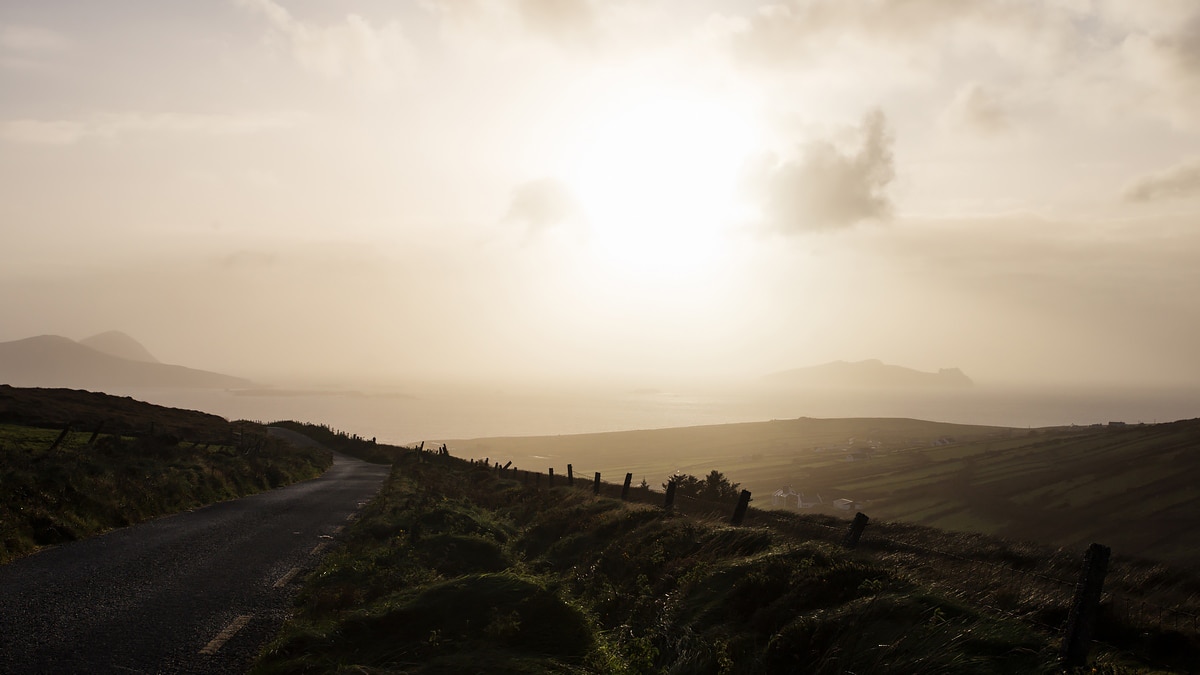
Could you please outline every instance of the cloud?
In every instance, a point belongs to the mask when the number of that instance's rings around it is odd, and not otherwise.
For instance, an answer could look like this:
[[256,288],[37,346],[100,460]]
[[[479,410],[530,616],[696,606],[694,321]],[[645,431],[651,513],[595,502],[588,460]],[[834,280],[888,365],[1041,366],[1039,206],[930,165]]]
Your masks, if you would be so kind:
[[219,136],[251,134],[270,129],[294,127],[307,118],[305,114],[284,112],[271,114],[254,113],[231,115],[211,115],[180,113],[128,113],[97,115],[83,120],[59,119],[22,119],[0,120],[0,140],[12,143],[51,145],[69,145],[91,138],[112,138],[127,134],[151,132]]
[[524,183],[513,189],[509,208],[504,221],[523,224],[531,235],[556,226],[578,222],[580,218],[580,210],[577,200],[566,185],[554,178],[544,178]]
[[374,90],[385,91],[393,88],[411,66],[412,49],[399,23],[394,21],[377,28],[359,14],[348,14],[342,22],[324,26],[315,25],[298,20],[285,8],[272,0],[237,0],[238,4],[266,18],[276,35],[284,38],[287,42],[292,56],[304,69],[330,79],[344,79]]
[[588,0],[519,0],[518,7],[525,26],[535,32],[565,38],[587,38],[595,28],[595,14],[592,6]]
[[798,159],[785,161],[769,156],[748,167],[742,181],[751,196],[759,202],[766,225],[786,233],[793,233],[847,227],[862,221],[887,217],[891,211],[891,203],[884,191],[895,175],[891,137],[882,111],[874,110],[866,114],[858,130],[862,142],[856,151],[846,152],[829,140],[814,141],[802,146]]
[[35,26],[10,24],[0,24],[0,67],[15,70],[25,70],[38,69],[46,66],[48,57],[67,50],[73,45],[67,37],[59,33]]
[[1153,110],[1164,110],[1168,118],[1177,125],[1192,128],[1200,126],[1200,63],[1200,13],[1194,11],[1191,17],[1174,25],[1168,30],[1157,31],[1149,30],[1128,32],[1120,46],[1128,79],[1150,87],[1150,94],[1158,100],[1147,106],[1144,100],[1138,104]]
[[612,3],[603,3],[592,0],[422,0],[422,7],[439,19],[447,35],[458,33],[453,39],[518,41],[532,37],[569,52],[580,49],[589,50],[607,41],[611,21],[620,21],[621,11]]
[[1008,112],[1001,98],[992,91],[976,83],[969,83],[958,90],[947,111],[947,121],[952,125],[983,136],[992,136],[1000,134],[1008,130],[1010,126]]
[[1186,161],[1164,170],[1137,178],[1125,187],[1123,194],[1125,201],[1146,202],[1200,196],[1200,157]]

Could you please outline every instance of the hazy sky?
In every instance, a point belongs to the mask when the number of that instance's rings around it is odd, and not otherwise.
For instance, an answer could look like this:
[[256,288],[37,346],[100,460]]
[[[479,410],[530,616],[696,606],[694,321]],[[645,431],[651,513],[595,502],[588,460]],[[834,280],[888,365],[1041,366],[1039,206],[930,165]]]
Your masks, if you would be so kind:
[[0,21],[0,341],[51,332],[77,338],[113,328],[129,332],[165,361],[255,376],[318,374],[525,377],[623,376],[646,382],[682,375],[764,373],[839,359],[873,358],[926,370],[957,365],[977,380],[1196,382],[1200,372],[1200,5],[1192,0],[945,2],[941,0],[762,2],[679,0],[236,0],[186,3],[145,0],[2,0]]

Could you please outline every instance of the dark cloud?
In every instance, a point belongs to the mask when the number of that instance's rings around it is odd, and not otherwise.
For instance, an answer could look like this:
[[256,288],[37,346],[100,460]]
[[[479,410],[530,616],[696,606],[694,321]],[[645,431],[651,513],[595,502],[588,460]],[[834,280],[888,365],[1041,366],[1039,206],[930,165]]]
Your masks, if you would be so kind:
[[802,147],[798,158],[783,162],[770,155],[748,168],[743,178],[747,191],[761,203],[764,218],[770,227],[788,233],[847,227],[864,220],[885,218],[891,213],[891,203],[884,191],[895,175],[892,147],[893,140],[887,129],[885,117],[881,111],[875,110],[865,116],[858,130],[862,140],[856,152],[847,153],[828,140],[810,142]]
[[1127,185],[1123,192],[1123,196],[1127,201],[1146,202],[1167,199],[1200,196],[1200,159],[1192,159],[1161,171],[1139,177]]
[[554,178],[544,178],[524,183],[513,189],[509,208],[504,221],[523,224],[531,234],[557,226],[577,222],[581,216],[577,200],[566,185]]

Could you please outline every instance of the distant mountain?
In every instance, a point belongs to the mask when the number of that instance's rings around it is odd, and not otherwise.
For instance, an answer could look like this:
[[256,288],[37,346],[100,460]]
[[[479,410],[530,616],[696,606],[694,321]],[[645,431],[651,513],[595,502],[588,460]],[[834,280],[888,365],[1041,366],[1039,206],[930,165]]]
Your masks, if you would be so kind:
[[108,355],[130,360],[151,363],[162,363],[153,356],[144,346],[128,335],[119,331],[108,331],[80,340],[78,343]]
[[[127,342],[119,338],[105,338],[100,342],[143,357],[143,359],[122,358],[61,336],[43,335],[0,344],[0,383],[21,387],[59,387],[98,390],[111,387],[214,388],[218,389],[254,386],[250,380],[216,373],[144,360],[144,357],[154,358],[131,338]],[[131,350],[130,343],[137,346]]]
[[968,387],[974,384],[959,368],[944,368],[936,372],[920,371],[900,366],[886,364],[876,359],[857,362],[837,361],[821,365],[789,370],[769,375],[767,379],[778,384],[809,387],[848,388]]

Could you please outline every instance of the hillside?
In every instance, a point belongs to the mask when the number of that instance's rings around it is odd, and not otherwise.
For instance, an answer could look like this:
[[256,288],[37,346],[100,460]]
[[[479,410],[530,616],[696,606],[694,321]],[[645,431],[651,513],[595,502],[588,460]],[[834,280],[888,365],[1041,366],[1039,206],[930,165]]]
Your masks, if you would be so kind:
[[947,388],[970,387],[973,381],[957,368],[944,368],[936,372],[926,372],[884,363],[875,359],[856,362],[837,361],[815,366],[793,369],[769,375],[767,380],[774,384],[810,388]]
[[[61,336],[44,335],[0,344],[0,382],[19,387],[63,387],[102,390],[109,387],[214,388],[242,388],[254,385],[250,380],[222,374],[151,361],[122,358]],[[107,348],[129,352],[132,348],[106,338],[98,341]]]
[[[617,486],[603,485],[598,497],[583,480],[574,488],[520,472],[500,471],[445,455],[401,451],[387,485],[306,582],[289,622],[252,672],[264,674],[339,672],[431,674],[470,672],[509,673],[1045,673],[1058,672],[1058,651],[1080,562],[1078,553],[909,526],[872,522],[855,551],[843,547],[845,520],[751,510],[743,527],[730,526],[725,505],[712,513],[691,504],[664,511],[661,494],[634,492],[639,501],[621,501]],[[1099,673],[1192,672],[1200,665],[1200,644],[1189,622],[1198,608],[1190,604],[1200,581],[1189,572],[1118,558],[1111,565],[1091,652]]]
[[103,353],[128,360],[152,363],[161,363],[145,347],[130,336],[120,331],[108,331],[79,340],[79,343]]
[[1153,425],[1050,428],[1030,431],[895,419],[801,419],[758,423],[571,436],[447,440],[454,452],[470,458],[511,458],[517,467],[541,470],[554,466],[561,473],[569,462],[578,476],[598,471],[616,480],[628,471],[656,487],[676,472],[701,476],[716,468],[754,493],[757,505],[770,504],[771,494],[786,487],[821,503],[803,510],[834,514],[833,499],[850,499],[874,517],[1070,546],[1100,541],[1131,554],[1183,563],[1200,563],[1200,494],[1193,486],[1200,471],[1200,420]]
[[266,428],[254,423],[232,423],[214,415],[162,407],[125,398],[74,390],[21,389],[0,385],[0,564],[44,546],[63,543],[141,521],[315,477],[331,465],[330,452],[317,448],[295,447],[269,436]]

